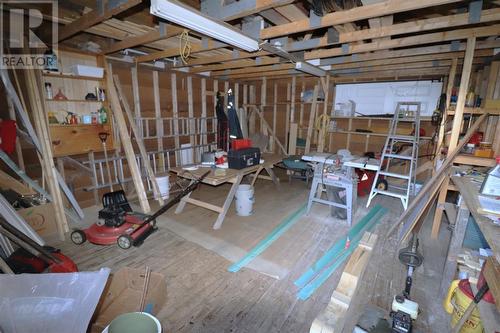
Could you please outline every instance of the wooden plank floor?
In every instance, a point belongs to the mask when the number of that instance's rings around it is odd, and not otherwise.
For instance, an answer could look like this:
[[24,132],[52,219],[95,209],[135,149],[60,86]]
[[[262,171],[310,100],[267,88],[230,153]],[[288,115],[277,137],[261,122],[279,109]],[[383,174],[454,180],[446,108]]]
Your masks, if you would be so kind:
[[[142,268],[146,265],[165,275],[167,286],[167,304],[158,315],[166,332],[308,332],[313,320],[327,305],[343,269],[338,269],[329,280],[306,301],[296,300],[297,289],[292,283],[329,248],[339,236],[345,232],[346,227],[329,218],[312,236],[297,236],[287,244],[291,252],[297,242],[307,244],[287,276],[280,281],[247,268],[235,273],[226,272],[231,262],[208,250],[173,233],[159,223],[159,231],[150,236],[141,247],[122,251],[116,246],[105,247],[88,244],[77,246],[67,242],[58,245],[65,253],[75,260],[81,270],[93,270],[106,266],[115,271],[124,266]],[[357,307],[370,302],[386,308],[394,290],[399,292],[404,285],[403,268],[394,257],[386,255],[394,244],[380,236],[372,258],[385,258],[372,260],[361,282],[363,292],[356,298]],[[383,224],[376,229],[378,233],[383,233],[402,209],[396,200],[376,198],[375,203],[381,203],[391,210]],[[267,200],[273,200],[283,207],[288,203],[280,201],[275,192],[261,194]],[[279,191],[287,191],[292,188],[284,181]],[[351,325],[355,324],[356,314],[351,314]],[[301,187],[294,183],[293,190],[300,191]],[[430,270],[431,279],[424,283],[437,279]],[[289,207],[290,213],[298,207]],[[365,200],[360,200],[359,205],[364,205]],[[301,191],[307,191],[304,183]],[[417,285],[416,290],[426,288]],[[256,186],[263,186],[260,180]]]

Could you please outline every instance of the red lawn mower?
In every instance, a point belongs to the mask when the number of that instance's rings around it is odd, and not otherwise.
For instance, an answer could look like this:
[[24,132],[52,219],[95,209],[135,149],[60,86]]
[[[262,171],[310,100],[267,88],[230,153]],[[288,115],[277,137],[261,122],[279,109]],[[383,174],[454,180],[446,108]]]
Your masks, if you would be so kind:
[[211,171],[208,171],[173,198],[152,215],[147,215],[133,211],[127,199],[123,190],[116,191],[104,194],[102,199],[103,209],[99,211],[98,216],[99,220],[87,229],[75,230],[71,233],[71,238],[72,242],[78,245],[82,244],[87,240],[93,244],[104,245],[110,245],[116,243],[121,249],[128,249],[132,246],[140,246],[147,237],[157,230],[156,223],[156,218],[164,213],[169,209],[179,202],[181,198],[193,191],[202,180]]

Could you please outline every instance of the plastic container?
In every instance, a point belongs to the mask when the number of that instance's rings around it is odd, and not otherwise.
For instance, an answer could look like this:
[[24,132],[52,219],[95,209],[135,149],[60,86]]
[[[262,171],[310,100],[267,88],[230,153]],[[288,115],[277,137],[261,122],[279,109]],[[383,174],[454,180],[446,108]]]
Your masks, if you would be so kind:
[[162,329],[161,324],[157,318],[148,313],[144,312],[134,312],[130,313],[127,313],[120,315],[113,320],[110,325],[103,330],[102,333],[133,333],[137,332],[146,333],[161,333]]
[[82,65],[75,65],[71,67],[71,71],[76,75],[83,76],[99,78],[103,78],[104,73],[104,69],[99,67]]
[[[473,299],[473,294],[468,280],[453,280],[450,286],[446,297],[443,302],[443,306],[446,312],[452,314],[451,323],[452,327],[456,325]],[[483,333],[483,327],[478,308],[476,307],[460,331],[460,333]],[[483,298],[484,302],[488,300]]]
[[156,177],[156,182],[157,182],[160,193],[162,199],[168,199],[169,197],[169,177],[167,174],[166,176],[158,177]]
[[236,212],[238,216],[249,216],[253,214],[253,204],[255,201],[254,194],[254,190],[253,186],[244,184],[243,185],[239,185],[235,196],[236,198]]

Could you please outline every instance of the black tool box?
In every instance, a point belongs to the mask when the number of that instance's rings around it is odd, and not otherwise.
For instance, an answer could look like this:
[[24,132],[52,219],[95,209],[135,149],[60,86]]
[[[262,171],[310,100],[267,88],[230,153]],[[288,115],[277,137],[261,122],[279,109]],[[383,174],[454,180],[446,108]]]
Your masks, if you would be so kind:
[[249,147],[251,148],[246,148],[238,150],[228,150],[228,164],[229,168],[236,169],[241,169],[259,164],[260,162],[260,157],[261,153],[259,148]]

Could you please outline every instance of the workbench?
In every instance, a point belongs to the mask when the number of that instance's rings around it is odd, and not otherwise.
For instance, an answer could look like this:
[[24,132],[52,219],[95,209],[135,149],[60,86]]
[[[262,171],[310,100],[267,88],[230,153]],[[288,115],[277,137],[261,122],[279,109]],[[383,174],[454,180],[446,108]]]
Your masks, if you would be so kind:
[[[210,170],[210,172],[202,181],[202,183],[213,186],[218,186],[227,183],[231,183],[232,185],[222,206],[218,206],[198,199],[190,198],[191,193],[182,198],[175,211],[176,214],[181,213],[187,203],[200,207],[211,210],[218,213],[217,219],[213,226],[214,229],[218,229],[221,227],[227,212],[238,188],[244,176],[253,174],[252,187],[258,178],[272,180],[276,185],[280,182],[273,170],[274,165],[282,160],[282,156],[270,154],[262,154],[261,158],[265,161],[258,165],[253,166],[238,170],[236,169],[218,169],[207,167],[200,167],[196,170],[186,170],[181,167],[174,167],[169,170],[174,173],[179,177],[194,180],[199,178],[206,172]],[[259,175],[265,169],[269,176]],[[220,174],[221,170],[225,170],[224,174]]]
[[[452,176],[451,179],[462,196],[462,202],[458,209],[454,214],[456,215],[454,228],[441,283],[441,291],[443,294],[456,274],[457,261],[457,257],[462,247],[466,228],[471,213],[492,250],[493,254],[486,262],[484,270],[484,276],[496,301],[496,307],[498,312],[500,311],[500,226],[496,225],[489,219],[477,211],[480,206],[478,199],[480,184],[476,183],[467,176]],[[480,311],[485,328],[493,321],[498,322],[498,313],[495,314],[494,305],[488,308],[488,304],[481,304],[486,302],[480,302]]]

